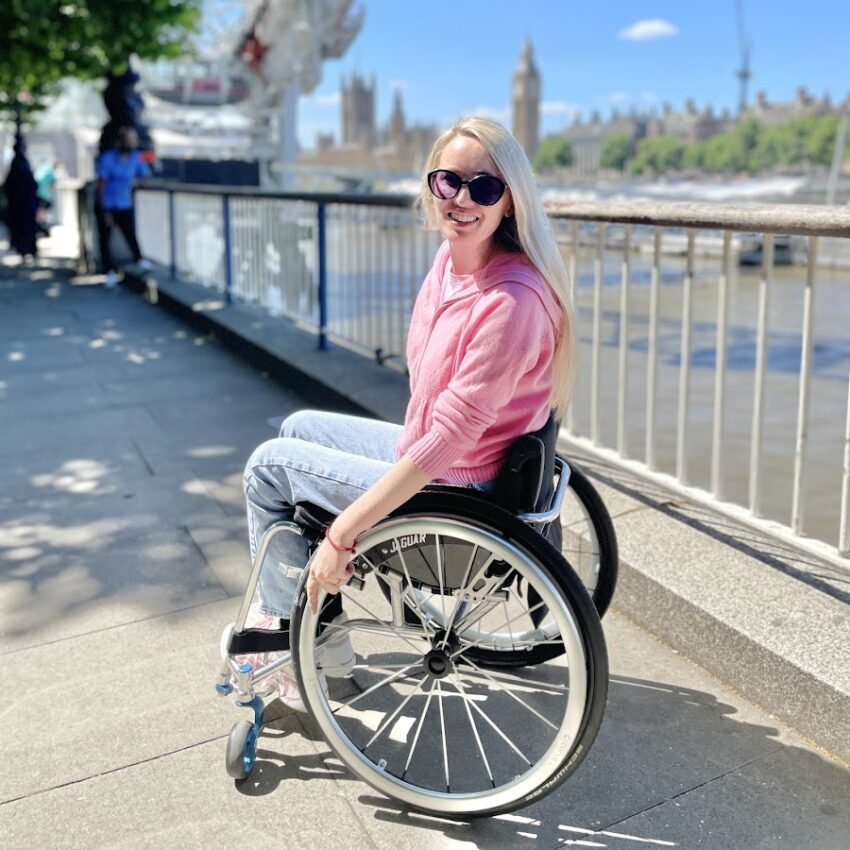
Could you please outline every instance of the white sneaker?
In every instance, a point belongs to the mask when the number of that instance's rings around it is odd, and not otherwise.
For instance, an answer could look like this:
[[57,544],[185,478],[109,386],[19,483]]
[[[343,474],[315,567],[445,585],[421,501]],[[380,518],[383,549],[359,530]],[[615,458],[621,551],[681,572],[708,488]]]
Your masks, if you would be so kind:
[[318,662],[325,675],[331,678],[344,678],[350,676],[357,660],[348,633],[348,629],[344,627],[348,620],[347,614],[343,611],[326,625],[324,634],[328,634],[327,639],[318,648]]
[[106,274],[105,283],[105,288],[110,289],[116,288],[118,282],[117,273],[114,271],[110,271]]
[[140,269],[147,270],[152,270],[153,266],[152,262],[146,258],[142,258],[138,261],[137,265]]

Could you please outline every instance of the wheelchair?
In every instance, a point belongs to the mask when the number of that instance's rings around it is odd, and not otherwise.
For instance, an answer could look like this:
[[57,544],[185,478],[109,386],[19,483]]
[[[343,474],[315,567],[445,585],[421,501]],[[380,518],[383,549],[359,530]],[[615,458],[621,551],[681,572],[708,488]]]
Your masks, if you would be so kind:
[[[456,818],[502,814],[530,804],[562,784],[584,759],[600,728],[607,696],[608,663],[600,617],[611,598],[616,580],[616,540],[604,505],[583,475],[579,500],[591,520],[595,551],[588,588],[560,551],[573,545],[562,537],[561,512],[574,470],[554,452],[558,426],[552,416],[543,429],[516,442],[493,492],[432,484],[360,537],[352,559],[353,575],[337,596],[323,595],[315,616],[306,601],[306,570],[292,570],[301,580],[288,632],[244,628],[269,543],[276,534],[297,534],[309,540],[311,555],[334,517],[314,504],[297,504],[294,521],[277,523],[268,530],[259,549],[235,623],[222,635],[222,665],[215,688],[221,695],[236,693],[236,705],[253,710],[253,719],[236,722],[229,735],[225,760],[228,773],[238,781],[251,774],[263,720],[262,684],[283,666],[292,664],[304,702],[335,754],[352,772],[381,793],[419,811]],[[344,671],[324,665],[323,646],[343,632],[355,653]],[[255,669],[233,658],[252,652],[280,652],[274,660]]]

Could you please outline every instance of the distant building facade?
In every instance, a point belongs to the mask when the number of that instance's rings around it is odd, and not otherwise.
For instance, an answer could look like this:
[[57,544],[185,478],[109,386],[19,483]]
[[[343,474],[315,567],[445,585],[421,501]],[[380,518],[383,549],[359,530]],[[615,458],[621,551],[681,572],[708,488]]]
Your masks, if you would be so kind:
[[300,164],[345,169],[374,170],[409,173],[421,171],[428,153],[439,130],[433,125],[407,124],[401,91],[397,89],[394,94],[392,110],[388,123],[383,127],[378,126],[376,120],[376,88],[374,78],[368,82],[361,75],[353,74],[350,79],[342,81],[340,92],[341,114],[341,141],[337,144],[332,133],[317,134],[315,150],[301,152],[299,158]]
[[689,143],[699,142],[731,129],[741,119],[754,118],[765,126],[775,126],[803,116],[823,114],[836,111],[828,97],[815,98],[804,88],[799,88],[793,101],[771,104],[763,91],[757,93],[754,102],[741,115],[733,117],[728,109],[716,114],[711,104],[699,110],[692,99],[687,99],[681,109],[676,110],[668,103],[662,104],[661,109],[641,112],[633,109],[624,115],[614,108],[608,120],[603,120],[598,112],[593,112],[588,120],[577,119],[560,134],[571,143],[574,155],[574,167],[579,173],[592,174],[599,169],[600,150],[606,138],[618,134],[626,134],[636,143],[645,137],[667,134],[674,135]]

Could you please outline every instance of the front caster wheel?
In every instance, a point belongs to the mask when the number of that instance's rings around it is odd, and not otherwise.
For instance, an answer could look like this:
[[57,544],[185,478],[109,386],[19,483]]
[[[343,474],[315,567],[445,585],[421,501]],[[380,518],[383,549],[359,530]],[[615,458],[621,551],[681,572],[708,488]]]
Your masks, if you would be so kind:
[[226,768],[228,775],[237,780],[246,778],[253,768],[256,755],[256,745],[257,735],[254,724],[247,720],[241,720],[232,727],[228,737],[226,753]]

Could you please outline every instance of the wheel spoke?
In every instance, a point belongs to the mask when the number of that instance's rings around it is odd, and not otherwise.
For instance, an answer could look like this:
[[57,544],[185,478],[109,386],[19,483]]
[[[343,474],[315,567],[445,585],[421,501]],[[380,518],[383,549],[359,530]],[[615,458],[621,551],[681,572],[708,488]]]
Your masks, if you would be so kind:
[[[452,659],[463,652],[480,645],[485,640],[497,632],[498,628],[486,633],[475,641],[467,643],[466,645],[452,654]],[[514,621],[524,615],[529,615],[546,604],[542,600],[530,609],[520,612],[511,619],[509,623]]]
[[422,662],[418,661],[407,666],[401,670],[387,677],[361,693],[344,702],[336,709],[331,713],[335,714],[344,708],[348,708],[360,700],[374,692],[382,687],[386,686],[403,677],[406,672],[417,667]]
[[[458,597],[454,607],[449,621],[446,627],[446,635],[441,643],[440,649],[445,647],[450,632],[454,625],[457,615],[462,604],[462,591],[468,584],[473,563],[480,547],[475,545],[467,565],[464,576],[458,590]],[[487,569],[494,559],[492,552],[490,556],[487,560],[477,572],[475,576],[479,575]]]
[[417,693],[422,684],[428,678],[426,674],[416,684],[415,688],[386,719],[363,748],[363,752],[371,746],[409,702]]
[[369,615],[375,622],[379,622],[388,627],[390,631],[407,644],[417,653],[421,653],[421,648],[412,643],[405,635],[400,632],[390,623],[383,620],[375,614],[366,606],[349,594],[344,588],[340,588],[340,593],[343,597],[359,607]]
[[411,746],[401,777],[403,779],[410,765],[416,748],[421,730],[438,680],[434,680],[428,693],[427,699],[418,723],[416,731]]
[[544,723],[557,732],[559,727],[550,721],[539,712],[514,693],[513,691],[506,687],[487,672],[476,665],[468,659],[465,659],[470,666],[494,685],[513,699]]
[[410,591],[409,596],[413,605],[413,609],[419,618],[426,632],[433,635],[433,629],[430,628],[427,618],[417,603],[413,585],[403,552],[399,546],[399,557],[405,577],[408,583],[408,587]]
[[[428,633],[432,633],[425,616],[417,604],[415,598],[412,594],[408,597],[411,601],[413,610],[419,618],[423,628]],[[403,553],[400,547],[398,552],[404,573],[411,591],[413,590],[412,584]],[[380,579],[380,572],[369,558],[365,554],[359,555],[369,566],[377,577]]]
[[[568,686],[559,685],[537,679],[517,678],[515,674],[511,674],[501,671],[489,674],[494,678],[504,684],[513,684],[519,687],[523,687],[534,686],[547,689],[551,692],[567,694],[569,690]],[[468,676],[473,677],[479,675],[474,671],[466,673]],[[471,664],[468,659],[462,658],[464,664]]]
[[481,741],[479,732],[473,716],[469,706],[470,697],[467,696],[466,691],[460,680],[459,676],[455,675],[452,680],[461,695],[466,713],[475,738],[478,749],[486,770],[492,787],[495,787],[495,781]]
[[441,729],[443,758],[445,771],[446,789],[447,793],[450,793],[450,784],[447,739],[444,713],[442,687],[440,681],[436,679]]
[[435,550],[437,562],[438,578],[440,590],[440,600],[442,615],[442,621],[445,626],[446,621],[445,600],[445,594],[443,568],[440,546],[440,538],[438,534],[435,534]]
[[[532,763],[503,731],[474,701],[470,700],[469,703],[473,709],[475,709],[503,740],[518,756],[530,766]],[[461,679],[460,674],[458,675]]]

